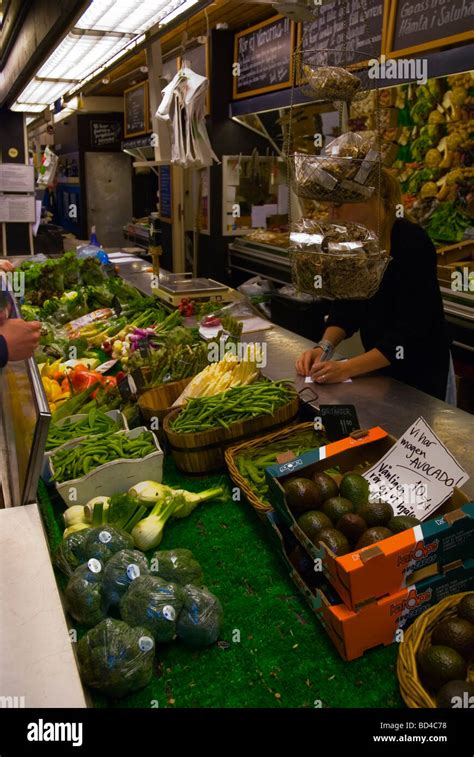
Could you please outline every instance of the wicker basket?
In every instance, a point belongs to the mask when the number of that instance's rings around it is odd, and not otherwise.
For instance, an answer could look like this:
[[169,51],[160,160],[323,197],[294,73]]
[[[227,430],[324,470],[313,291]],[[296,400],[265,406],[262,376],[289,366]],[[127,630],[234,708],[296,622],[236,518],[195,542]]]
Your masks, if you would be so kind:
[[[431,642],[431,633],[439,621],[455,616],[457,612],[457,606],[463,597],[470,592],[454,594],[441,601],[432,608],[424,612],[405,632],[404,639],[400,646],[397,664],[397,673],[402,697],[407,705],[412,708],[436,708],[435,698],[424,688],[419,678],[416,659],[419,652],[428,647]],[[468,680],[474,683],[474,666],[472,663],[469,669]]]
[[150,422],[153,418],[157,418],[161,421],[172,409],[173,404],[182,393],[193,378],[189,377],[181,380],[161,385],[147,390],[139,398],[138,403],[142,416],[145,422]]
[[[164,418],[164,432],[175,462],[178,469],[186,473],[197,474],[203,474],[218,471],[225,466],[225,451],[227,447],[245,439],[250,439],[269,429],[280,428],[294,422],[297,418],[299,411],[299,396],[295,395],[292,400],[277,408],[272,415],[263,415],[253,418],[232,423],[228,429],[221,427],[196,433],[177,433],[170,428],[170,424],[181,411],[181,409],[175,409]],[[245,447],[250,443],[245,440]]]
[[230,447],[225,450],[225,460],[231,477],[233,481],[241,490],[249,502],[254,508],[259,516],[263,519],[266,513],[274,510],[271,506],[261,501],[248,484],[247,480],[241,475],[237,465],[236,458],[241,452],[269,445],[274,442],[282,440],[300,431],[308,431],[314,428],[314,424],[311,421],[306,423],[296,424],[279,431],[260,436],[251,441],[247,441],[238,445]]

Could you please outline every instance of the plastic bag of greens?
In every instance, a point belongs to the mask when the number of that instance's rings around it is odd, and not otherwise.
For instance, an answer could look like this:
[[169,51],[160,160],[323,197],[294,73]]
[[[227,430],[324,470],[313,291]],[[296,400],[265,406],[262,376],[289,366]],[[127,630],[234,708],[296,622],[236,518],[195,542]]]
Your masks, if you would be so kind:
[[137,550],[124,549],[114,554],[108,561],[105,567],[104,573],[103,590],[106,603],[108,607],[119,604],[120,600],[127,590],[132,582],[140,576],[149,574],[148,562],[143,553]]
[[201,567],[194,557],[191,551],[187,549],[177,549],[175,550],[159,550],[155,552],[150,561],[151,572],[166,581],[171,581],[179,584],[183,586],[190,583],[198,585],[203,583],[203,572]]
[[131,627],[121,621],[107,618],[89,631],[78,643],[77,652],[81,676],[84,683],[112,697],[120,697],[144,687],[150,682],[152,676],[155,647],[153,640],[146,629],[138,627]]
[[175,584],[164,581],[160,578],[151,575],[138,578],[132,583],[120,602],[120,611],[122,619],[131,626],[142,626],[148,629],[153,635],[156,642],[165,642],[172,641],[176,635],[176,620],[183,606],[184,598],[182,588]]
[[85,529],[71,534],[61,542],[56,551],[53,558],[53,562],[55,566],[68,576],[71,576],[79,565],[83,564],[87,559],[84,552],[84,548],[86,537],[89,531]]
[[103,525],[86,531],[87,535],[83,547],[83,551],[87,559],[95,558],[105,563],[117,552],[124,549],[133,549],[134,544],[132,536],[125,531],[114,527],[110,525]]
[[92,627],[105,618],[106,614],[102,586],[104,574],[104,566],[100,561],[92,557],[88,562],[78,567],[70,578],[66,588],[65,595],[68,611],[77,622],[87,627]]
[[177,623],[177,635],[185,643],[191,646],[201,648],[211,645],[218,639],[223,621],[223,610],[219,599],[207,589],[191,585],[183,587],[184,597],[184,606],[179,615]]

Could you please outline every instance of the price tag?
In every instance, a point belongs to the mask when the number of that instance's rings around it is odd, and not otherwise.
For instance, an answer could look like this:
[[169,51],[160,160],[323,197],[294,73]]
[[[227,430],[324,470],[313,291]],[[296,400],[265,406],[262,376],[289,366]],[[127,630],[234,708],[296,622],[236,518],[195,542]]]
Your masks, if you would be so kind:
[[354,431],[360,429],[360,426],[356,410],[354,405],[320,405],[319,407],[324,428],[330,441],[337,441],[348,436]]

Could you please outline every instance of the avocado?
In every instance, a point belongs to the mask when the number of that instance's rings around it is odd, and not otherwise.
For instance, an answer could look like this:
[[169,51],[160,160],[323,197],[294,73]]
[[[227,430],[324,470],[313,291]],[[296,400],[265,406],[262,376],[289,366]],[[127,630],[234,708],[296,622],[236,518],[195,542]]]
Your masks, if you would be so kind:
[[415,516],[405,516],[401,515],[392,517],[387,524],[387,528],[395,534],[400,533],[422,523]]
[[310,540],[317,543],[315,540],[319,533],[324,528],[332,528],[332,523],[328,516],[323,512],[314,510],[315,511],[308,511],[300,516],[297,521],[298,525]]
[[437,624],[433,630],[431,638],[431,643],[435,645],[445,645],[455,650],[468,661],[474,654],[474,625],[462,618],[454,617],[449,617]]
[[284,489],[288,505],[293,513],[298,515],[309,510],[315,510],[322,502],[320,491],[316,484],[309,479],[300,477],[290,479],[284,483]]
[[320,531],[318,539],[323,542],[332,552],[338,556],[342,556],[350,551],[350,546],[346,537],[339,531],[334,528],[325,528]]
[[387,526],[388,522],[394,517],[393,508],[387,503],[378,501],[380,502],[369,502],[357,509],[357,513],[365,520],[369,528],[379,526]]
[[325,501],[322,507],[323,512],[329,517],[333,524],[334,524],[344,515],[354,510],[353,504],[348,500],[340,496],[336,496]]
[[458,606],[458,616],[474,624],[474,593],[470,593],[465,595],[460,602]]
[[392,536],[392,532],[386,528],[382,526],[376,526],[368,529],[360,538],[356,545],[356,550],[361,549],[372,545],[376,543]]
[[443,645],[433,645],[422,651],[418,656],[417,660],[419,673],[430,687],[437,691],[443,686],[450,681],[459,680],[465,680],[467,673],[467,666],[465,661],[459,653],[447,646]]
[[346,513],[337,521],[336,528],[344,534],[351,544],[356,544],[362,535],[367,529],[367,524],[360,516],[354,513]]
[[[438,708],[468,707],[474,706],[474,684],[466,681],[456,680],[447,682],[440,690],[437,695],[436,700]],[[468,705],[464,704],[467,698]],[[471,700],[472,704],[468,701]]]
[[339,492],[341,496],[350,500],[353,504],[356,510],[360,507],[368,502],[369,494],[369,485],[367,480],[360,474],[349,472],[343,476],[340,485]]
[[339,488],[334,478],[323,472],[319,472],[312,475],[312,481],[317,485],[320,490],[323,502],[330,498],[337,496],[339,492]]

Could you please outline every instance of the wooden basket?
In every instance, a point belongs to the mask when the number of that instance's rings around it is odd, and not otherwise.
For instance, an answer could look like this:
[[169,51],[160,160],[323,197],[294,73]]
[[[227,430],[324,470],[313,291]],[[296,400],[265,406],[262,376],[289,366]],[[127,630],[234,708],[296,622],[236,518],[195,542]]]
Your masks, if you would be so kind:
[[147,390],[139,397],[138,404],[144,421],[148,423],[154,418],[159,418],[160,422],[172,409],[172,405],[181,394],[192,379],[192,376],[175,382],[166,383],[156,387]]
[[178,407],[167,415],[164,420],[164,431],[174,459],[177,466],[182,472],[200,474],[213,472],[225,467],[225,452],[226,448],[236,443],[256,436],[267,430],[280,428],[294,422],[297,418],[299,410],[299,398],[297,394],[291,401],[277,409],[273,415],[264,415],[231,424],[228,429],[221,427],[196,433],[177,433],[171,430],[170,424],[182,410]]
[[[397,673],[401,695],[408,707],[413,708],[436,708],[436,703],[434,698],[424,687],[419,678],[417,664],[417,655],[431,644],[431,633],[436,625],[442,620],[455,616],[457,612],[457,606],[463,597],[473,592],[466,592],[453,595],[442,600],[432,608],[424,612],[405,632],[403,641],[400,645],[397,663]],[[474,667],[471,663],[468,674],[468,680],[474,683]]]
[[245,450],[253,449],[270,444],[290,436],[299,431],[308,431],[314,428],[314,424],[310,421],[305,423],[297,424],[285,429],[258,437],[249,442],[242,443],[236,446],[229,447],[225,451],[225,460],[231,477],[233,481],[244,493],[247,499],[257,512],[257,513],[263,519],[266,513],[274,510],[271,506],[263,502],[258,497],[249,485],[247,481],[241,474],[238,468],[236,461],[237,456]]

